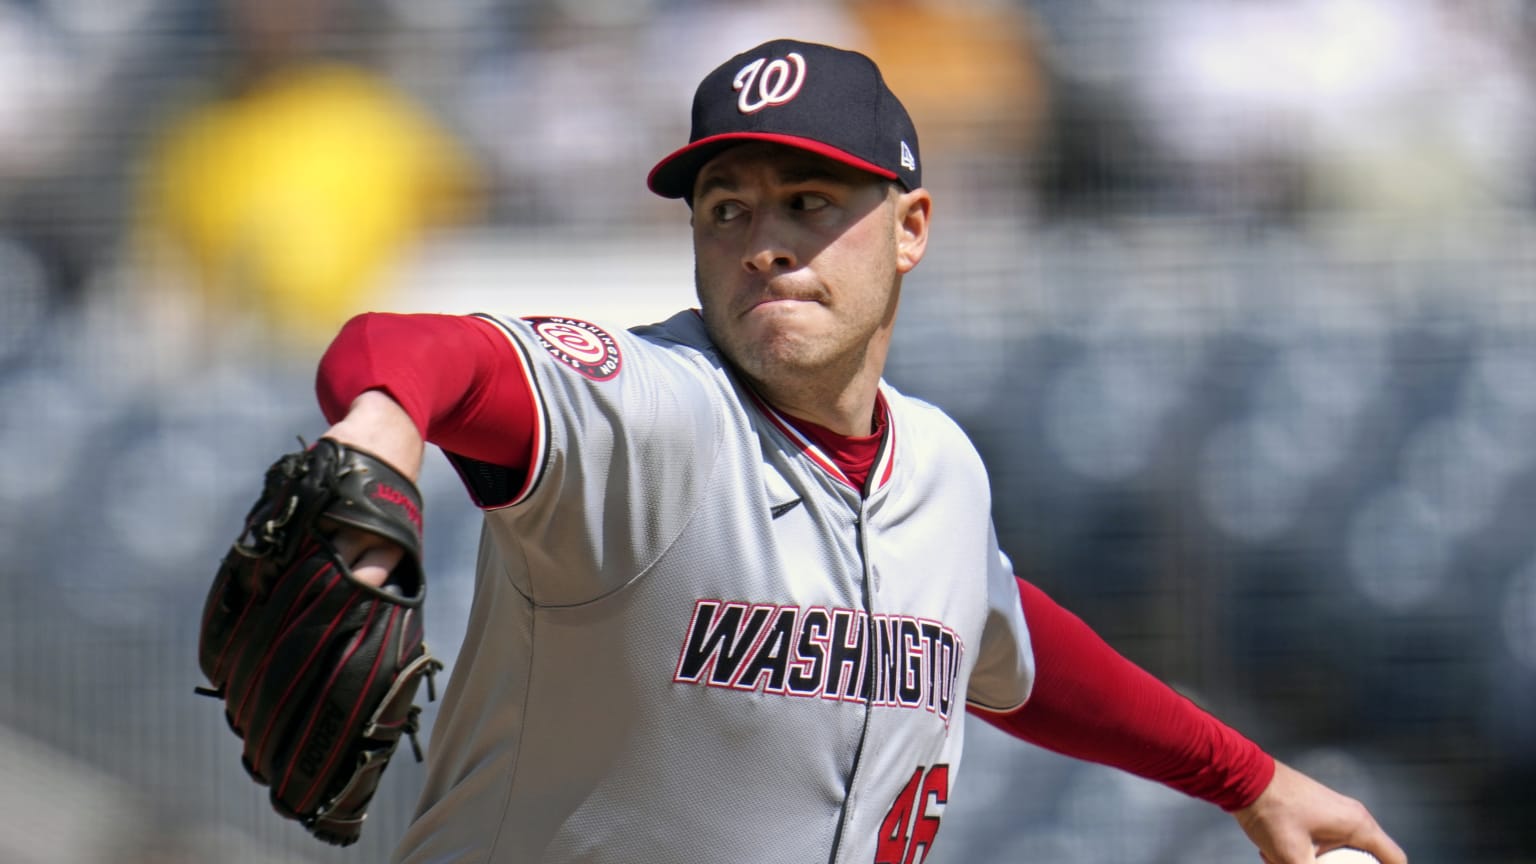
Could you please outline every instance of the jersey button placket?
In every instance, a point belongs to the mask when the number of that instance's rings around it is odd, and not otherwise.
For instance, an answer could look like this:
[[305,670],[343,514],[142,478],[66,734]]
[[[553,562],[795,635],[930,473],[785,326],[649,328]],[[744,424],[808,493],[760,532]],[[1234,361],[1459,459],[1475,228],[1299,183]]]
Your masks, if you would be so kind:
[[[853,525],[856,536],[856,547],[859,555],[865,592],[868,598],[872,599],[881,589],[881,582],[878,569],[871,561],[868,550],[867,539],[867,516],[862,513],[854,519]],[[873,602],[866,601],[866,611],[873,613]]]
[[[858,807],[858,785],[860,770],[870,743],[870,729],[873,711],[874,687],[870,691],[862,707],[864,712],[863,723],[853,765],[848,780],[848,789],[841,826],[832,858],[837,863],[845,858],[845,850],[861,848],[859,843],[845,844],[841,835],[860,822],[854,815]],[[868,500],[861,498],[852,526],[855,533],[855,544],[862,572],[863,605],[867,618],[871,625],[866,638],[876,639],[872,625],[877,604],[875,600],[879,587],[879,579],[869,553]]]

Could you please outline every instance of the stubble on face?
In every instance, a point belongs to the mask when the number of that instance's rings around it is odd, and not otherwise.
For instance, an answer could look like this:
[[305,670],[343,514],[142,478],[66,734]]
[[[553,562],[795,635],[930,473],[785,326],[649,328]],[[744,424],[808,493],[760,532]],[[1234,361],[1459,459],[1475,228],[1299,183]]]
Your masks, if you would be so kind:
[[[896,265],[894,193],[888,185],[868,180],[861,172],[840,174],[854,183],[829,193],[834,200],[826,219],[768,213],[782,193],[770,183],[767,192],[738,175],[727,175],[733,184],[740,180],[750,207],[786,223],[774,241],[785,247],[784,261],[771,267],[748,268],[729,231],[722,242],[707,229],[696,235],[695,283],[706,327],[723,354],[760,389],[809,401],[834,399],[858,377],[878,377],[897,304],[899,278]],[[694,219],[712,219],[707,209],[719,197],[704,197]]]
[[[813,291],[801,283],[792,291],[797,300],[765,305],[708,301],[700,270],[695,269],[695,280],[705,324],[717,346],[728,359],[757,382],[791,381],[802,382],[815,377],[846,378],[866,365],[869,347],[879,330],[893,322],[897,304],[894,268],[885,263],[889,250],[870,252],[870,268],[856,278],[869,280],[869,286],[887,286],[887,291],[838,291],[817,274]],[[765,294],[791,294],[790,289],[775,286],[771,279],[765,287]]]

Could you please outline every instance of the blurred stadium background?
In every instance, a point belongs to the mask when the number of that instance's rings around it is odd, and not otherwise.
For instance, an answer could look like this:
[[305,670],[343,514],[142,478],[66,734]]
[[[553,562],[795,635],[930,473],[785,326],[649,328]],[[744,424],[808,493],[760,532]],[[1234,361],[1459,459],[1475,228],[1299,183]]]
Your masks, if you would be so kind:
[[[1418,864],[1536,863],[1536,162],[1536,4],[1522,0],[850,0],[828,3],[661,0],[0,0],[0,597],[0,862],[381,862],[409,817],[422,771],[405,756],[391,765],[361,845],[330,851],[274,815],[244,775],[216,704],[194,697],[196,626],[207,582],[271,458],[324,426],[310,392],[314,361],[339,320],[359,308],[577,314],[620,325],[657,319],[693,301],[684,209],[643,190],[649,164],[684,140],[692,86],[718,60],[767,37],[789,35],[861,47],[878,58],[918,119],[936,212],[930,257],[909,280],[890,380],[945,407],[967,427],[991,465],[1002,542],[1020,568],[1131,656],[1286,759],[1367,802]],[[932,861],[1163,864],[1252,860],[1252,851],[1225,815],[1151,784],[1024,747],[972,722],[972,746]],[[430,637],[450,661],[463,629],[478,520],[445,461],[427,464]]]

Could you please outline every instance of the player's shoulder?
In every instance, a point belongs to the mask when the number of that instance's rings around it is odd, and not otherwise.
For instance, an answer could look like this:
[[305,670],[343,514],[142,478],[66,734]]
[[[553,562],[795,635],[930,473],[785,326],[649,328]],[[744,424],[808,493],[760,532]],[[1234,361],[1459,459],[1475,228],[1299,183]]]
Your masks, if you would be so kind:
[[697,313],[689,310],[657,323],[635,326],[616,326],[608,322],[569,315],[524,315],[519,317],[482,313],[471,316],[486,320],[503,331],[515,343],[524,348],[527,359],[601,383],[627,379],[667,370],[703,371],[722,365]]
[[923,399],[906,395],[882,380],[881,389],[893,429],[896,479],[891,485],[902,491],[898,494],[933,500],[944,497],[951,501],[982,502],[990,500],[988,473],[984,460],[961,425],[938,406]]
[[710,337],[700,314],[696,309],[686,309],[658,322],[631,327],[626,334],[629,344],[645,356],[650,364],[668,379],[680,382],[686,379],[718,397],[735,393],[735,379],[726,360]]
[[656,350],[682,357],[701,359],[712,365],[723,365],[718,350],[710,338],[701,316],[696,309],[681,310],[663,321],[631,327],[628,332],[632,338]]
[[887,381],[881,380],[881,392],[899,430],[904,430],[910,435],[917,435],[931,443],[968,451],[975,451],[970,439],[961,425],[937,405],[922,398],[903,393]]
[[959,425],[941,408],[926,399],[908,394],[900,390],[886,379],[880,381],[880,392],[895,417],[908,419],[915,423],[931,424],[939,428],[951,428],[956,431],[960,430]]
[[657,368],[666,368],[668,378],[693,380],[712,392],[730,392],[733,387],[728,365],[709,335],[699,311],[687,308],[662,321],[630,327],[626,334],[630,343]]

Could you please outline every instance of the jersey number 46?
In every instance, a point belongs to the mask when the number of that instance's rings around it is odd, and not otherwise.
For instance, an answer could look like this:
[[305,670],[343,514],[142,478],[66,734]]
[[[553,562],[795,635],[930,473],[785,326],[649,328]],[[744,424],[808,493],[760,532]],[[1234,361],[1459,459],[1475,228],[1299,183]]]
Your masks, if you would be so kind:
[[882,823],[874,864],[920,864],[927,857],[939,829],[949,790],[949,765],[939,764],[928,768],[918,767],[896,798]]

